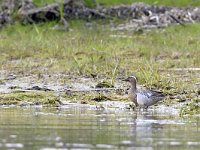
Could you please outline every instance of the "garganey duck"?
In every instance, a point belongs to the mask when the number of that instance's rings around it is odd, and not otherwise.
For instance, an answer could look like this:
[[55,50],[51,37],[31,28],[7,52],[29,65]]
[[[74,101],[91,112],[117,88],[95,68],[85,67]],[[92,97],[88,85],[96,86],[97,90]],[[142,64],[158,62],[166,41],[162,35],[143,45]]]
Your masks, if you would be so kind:
[[141,89],[137,89],[136,83],[137,85],[137,80],[135,76],[136,75],[133,75],[123,80],[129,82],[131,85],[131,87],[129,91],[129,96],[131,100],[132,101],[136,104],[135,105],[146,109],[150,106],[153,105],[162,100],[166,97],[165,96],[162,92],[150,90]]

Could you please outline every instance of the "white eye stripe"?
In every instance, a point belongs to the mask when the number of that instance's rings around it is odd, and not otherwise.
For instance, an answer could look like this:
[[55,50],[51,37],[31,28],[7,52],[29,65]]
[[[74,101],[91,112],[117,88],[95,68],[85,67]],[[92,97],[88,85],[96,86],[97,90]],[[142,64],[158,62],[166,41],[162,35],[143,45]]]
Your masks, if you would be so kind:
[[136,77],[134,76],[130,76],[130,77],[135,79],[137,81]]

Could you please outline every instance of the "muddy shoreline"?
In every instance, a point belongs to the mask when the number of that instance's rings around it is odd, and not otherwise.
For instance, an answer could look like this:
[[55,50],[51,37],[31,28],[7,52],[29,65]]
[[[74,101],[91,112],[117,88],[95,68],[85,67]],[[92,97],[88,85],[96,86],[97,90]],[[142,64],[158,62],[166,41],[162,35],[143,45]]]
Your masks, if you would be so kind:
[[[41,78],[36,75],[29,76],[9,75],[5,76],[1,79],[0,90],[0,97],[1,107],[56,107],[60,108],[77,107],[83,107],[87,109],[120,110],[126,110],[141,111],[137,108],[135,108],[134,104],[129,100],[127,92],[129,87],[129,85],[122,81],[120,78],[116,80],[114,88],[95,88],[99,81],[103,81],[102,79],[98,79],[86,77],[77,77],[73,78],[69,75],[59,74],[52,75],[43,75]],[[154,111],[161,114],[165,114],[166,113],[170,115],[179,115],[182,110],[191,100],[182,101],[176,98],[171,100],[167,98],[167,99],[160,103],[155,106],[150,107],[147,111]],[[106,80],[109,81],[109,79]]]
[[[148,109],[144,109],[134,108],[132,107],[133,103],[129,101],[129,102],[118,101],[114,101],[108,100],[109,101],[100,102],[97,104],[82,104],[78,101],[72,101],[66,100],[68,101],[62,101],[63,105],[51,106],[51,108],[62,109],[75,108],[79,109],[94,110],[98,110],[115,112],[116,111],[124,112],[131,111],[141,113],[151,112],[154,113],[161,115],[178,116],[180,116],[181,107],[183,107],[186,103],[173,104],[173,105],[168,106],[161,104],[159,104],[156,106],[149,107]],[[24,103],[23,105],[0,105],[0,108],[4,109],[5,108],[29,108],[42,109],[47,107],[49,106],[39,105],[29,105]],[[197,114],[193,116],[200,116]],[[187,116],[189,115],[185,115],[183,116]]]

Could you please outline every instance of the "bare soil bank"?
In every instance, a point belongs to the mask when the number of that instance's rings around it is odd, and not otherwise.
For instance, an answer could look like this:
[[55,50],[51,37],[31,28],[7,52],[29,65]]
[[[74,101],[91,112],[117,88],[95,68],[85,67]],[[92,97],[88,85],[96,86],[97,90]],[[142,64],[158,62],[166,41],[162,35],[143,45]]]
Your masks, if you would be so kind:
[[87,21],[90,21],[94,19],[108,19],[112,21],[115,17],[124,20],[124,24],[113,26],[112,29],[117,30],[136,30],[150,28],[166,27],[172,24],[179,24],[183,25],[186,23],[192,23],[200,21],[200,8],[196,7],[181,8],[175,7],[168,7],[164,6],[150,5],[143,3],[134,3],[131,5],[121,5],[117,6],[109,7],[98,6],[97,8],[89,8],[85,6],[81,1],[66,0],[61,4],[56,3],[52,4],[42,7],[38,7],[30,0],[18,1],[4,0],[1,5],[0,18],[0,27],[8,24],[13,23],[19,20],[24,24],[31,23],[36,23],[57,20],[57,21],[61,20],[65,28],[61,27],[57,28],[67,30],[68,26],[67,21],[70,19],[83,19]]

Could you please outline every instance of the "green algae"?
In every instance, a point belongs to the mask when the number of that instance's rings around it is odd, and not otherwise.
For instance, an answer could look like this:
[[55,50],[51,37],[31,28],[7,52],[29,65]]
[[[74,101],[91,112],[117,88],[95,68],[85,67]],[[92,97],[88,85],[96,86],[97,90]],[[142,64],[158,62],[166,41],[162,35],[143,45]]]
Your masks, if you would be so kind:
[[118,91],[101,92],[95,91],[91,91],[87,92],[67,92],[67,93],[62,95],[62,97],[66,100],[74,101],[78,101],[85,104],[90,104],[95,105],[93,104],[98,104],[98,102],[105,101],[128,101],[128,98],[125,96],[118,93]]
[[5,83],[5,81],[4,80],[0,80],[0,85]]
[[78,103],[84,104],[88,104],[95,105],[99,102],[102,101],[106,101],[110,100],[115,101],[126,101],[127,99],[127,97],[122,96],[118,94],[115,92],[109,92],[105,93],[101,92],[70,92],[66,93],[62,92],[58,93],[50,91],[14,91],[16,92],[6,93],[0,93],[0,105],[17,105],[21,106],[28,105],[36,105],[51,106],[55,106],[64,105],[62,104],[66,101],[74,101]]
[[6,94],[1,93],[0,96],[0,105],[12,105],[10,104],[19,105],[27,105],[25,104],[34,105],[55,105],[59,104],[59,100],[58,99],[55,95],[54,93],[48,92],[30,92],[16,91],[18,92],[8,93],[4,93]]
[[114,86],[114,85],[107,81],[103,81],[99,83],[96,85],[96,88],[113,88]]
[[190,102],[188,103],[181,108],[180,112],[180,116],[189,115],[200,114],[200,105],[196,104],[198,103],[192,102]]

